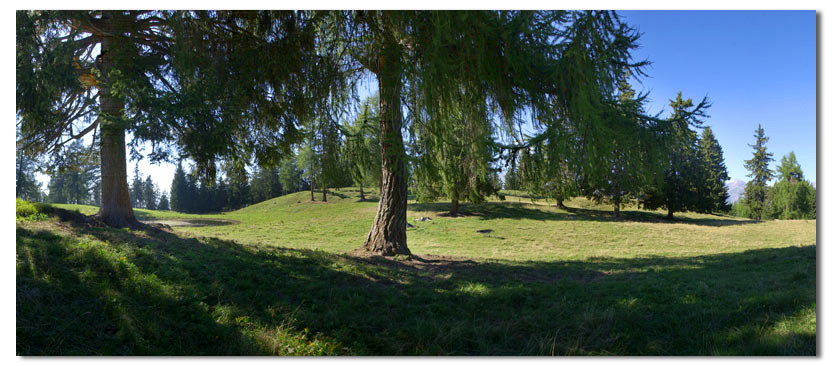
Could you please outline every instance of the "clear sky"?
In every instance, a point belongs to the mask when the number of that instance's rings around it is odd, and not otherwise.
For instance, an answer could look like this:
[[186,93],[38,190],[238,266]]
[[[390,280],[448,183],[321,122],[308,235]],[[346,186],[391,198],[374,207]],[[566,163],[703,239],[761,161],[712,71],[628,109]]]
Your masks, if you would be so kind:
[[[649,113],[668,112],[667,102],[679,91],[696,102],[708,95],[713,105],[705,124],[711,126],[724,151],[724,158],[731,178],[748,181],[743,161],[751,157],[754,131],[760,122],[770,140],[766,146],[776,160],[770,166],[773,170],[784,154],[794,151],[808,181],[816,182],[816,11],[620,11],[623,20],[641,31],[640,48],[632,54],[636,60],[647,59],[653,63],[644,70],[649,75],[641,80],[642,90],[650,93]],[[138,163],[143,176],[150,175],[163,191],[169,191],[175,166],[171,164],[152,165],[145,160]],[[135,161],[128,161],[128,180],[132,179]]]
[[654,64],[645,69],[649,77],[642,79],[642,87],[651,94],[650,112],[668,111],[668,102],[679,91],[696,103],[707,95],[713,105],[705,124],[710,125],[724,152],[724,158],[731,178],[749,181],[743,162],[752,157],[753,134],[759,123],[770,138],[767,148],[776,160],[769,168],[774,169],[784,155],[793,150],[807,180],[816,183],[816,11],[621,11],[624,21],[641,31],[640,49],[633,53],[636,60],[647,59]]

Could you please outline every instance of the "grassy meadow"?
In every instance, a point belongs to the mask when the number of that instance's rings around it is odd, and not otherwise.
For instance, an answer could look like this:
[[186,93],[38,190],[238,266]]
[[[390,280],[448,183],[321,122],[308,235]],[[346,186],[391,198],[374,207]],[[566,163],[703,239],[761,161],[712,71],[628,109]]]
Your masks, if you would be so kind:
[[[309,191],[283,196],[228,213],[208,215],[136,210],[139,219],[172,226],[151,225],[143,229],[110,229],[83,218],[98,208],[73,205],[38,206],[39,214],[19,215],[17,222],[17,355],[646,355],[816,355],[816,221],[751,221],[732,217],[683,213],[674,221],[664,220],[664,212],[625,208],[620,219],[613,219],[611,208],[579,198],[568,202],[566,211],[509,191],[506,200],[462,206],[463,216],[447,217],[449,202],[409,203],[408,245],[414,256],[388,259],[364,256],[357,252],[370,226],[378,204],[373,193],[359,203],[357,189],[332,190],[327,203],[309,201]],[[190,221],[202,226],[177,226]]]

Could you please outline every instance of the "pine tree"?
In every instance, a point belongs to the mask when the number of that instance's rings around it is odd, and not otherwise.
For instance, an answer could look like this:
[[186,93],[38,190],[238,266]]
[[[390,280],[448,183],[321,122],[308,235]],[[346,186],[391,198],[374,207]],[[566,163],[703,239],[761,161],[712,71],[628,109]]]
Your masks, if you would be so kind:
[[281,186],[279,182],[279,169],[275,168],[265,168],[261,167],[253,172],[250,187],[251,203],[255,203],[267,200],[281,195]]
[[185,172],[182,166],[182,162],[179,160],[172,182],[170,193],[170,200],[171,210],[179,212],[187,212],[187,204],[191,199],[188,194],[187,187],[187,180]]
[[757,220],[761,220],[766,209],[767,193],[767,182],[773,178],[773,171],[769,169],[769,162],[773,161],[772,154],[767,152],[765,145],[769,138],[764,136],[764,131],[759,124],[754,136],[756,140],[755,145],[748,145],[753,148],[753,158],[745,161],[744,167],[750,172],[747,176],[753,178],[746,185],[744,193],[744,202],[749,208],[752,218]]
[[722,148],[716,139],[710,127],[706,126],[702,132],[702,137],[698,140],[697,149],[697,156],[698,162],[702,168],[699,182],[696,186],[699,193],[697,202],[696,211],[708,213],[729,211],[728,199],[729,195],[725,182],[729,179],[728,172],[725,166]]
[[16,149],[16,180],[15,185],[16,193],[16,197],[24,199],[31,202],[39,202],[44,200],[41,184],[36,180],[35,173],[38,169],[38,160],[25,153],[20,149]]
[[664,152],[667,156],[662,181],[655,185],[646,188],[644,206],[649,209],[654,209],[662,207],[667,209],[667,219],[673,219],[674,212],[682,212],[696,209],[697,205],[698,161],[696,150],[697,144],[697,134],[694,129],[702,126],[702,118],[707,117],[705,111],[710,105],[705,98],[696,108],[690,99],[683,99],[680,91],[676,98],[670,101],[672,115],[661,127],[665,142],[665,148]]
[[770,202],[768,216],[773,218],[784,219],[815,219],[815,199],[816,195],[815,190],[809,183],[804,180],[803,172],[796,160],[795,154],[791,151],[788,155],[782,157],[780,165],[776,167],[777,181],[770,190],[768,198]]
[[145,192],[144,185],[141,174],[138,167],[138,161],[134,169],[133,178],[132,182],[130,186],[129,192],[131,200],[131,206],[139,208],[146,208]]
[[95,167],[94,151],[88,150],[81,141],[73,141],[54,154],[48,168],[50,170],[49,201],[55,203],[87,204],[94,203],[94,196],[98,181],[97,169]]
[[[228,164],[225,168],[228,179],[228,204],[225,208],[221,206],[210,211],[219,211],[222,209],[234,210],[246,206],[251,203],[249,181],[247,172],[242,164]],[[201,185],[202,193],[204,196],[210,194],[208,187]],[[203,208],[203,213],[211,210]]]
[[153,210],[157,210],[157,204],[158,190],[152,180],[150,175],[148,176],[142,185],[143,195],[145,206],[146,209]]
[[163,192],[160,197],[158,207],[157,205],[157,210],[160,210],[165,211],[170,210],[169,200],[168,199],[167,194]]

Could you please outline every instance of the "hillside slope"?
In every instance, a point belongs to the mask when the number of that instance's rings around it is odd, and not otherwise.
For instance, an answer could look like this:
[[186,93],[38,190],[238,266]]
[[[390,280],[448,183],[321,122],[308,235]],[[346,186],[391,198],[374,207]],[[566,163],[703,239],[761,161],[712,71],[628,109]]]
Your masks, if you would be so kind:
[[[816,354],[816,247],[813,242],[800,245],[755,239],[801,223],[732,224],[713,218],[692,217],[681,223],[653,222],[650,213],[633,212],[634,221],[614,221],[594,212],[562,213],[546,210],[490,204],[464,218],[445,218],[418,206],[409,219],[422,215],[435,215],[408,232],[417,258],[379,259],[333,253],[334,245],[326,251],[281,247],[277,238],[288,236],[286,227],[272,240],[267,229],[275,219],[294,226],[300,220],[318,220],[308,228],[324,243],[334,225],[362,222],[366,204],[354,205],[349,196],[327,204],[291,201],[296,197],[286,197],[222,216],[236,218],[255,231],[221,232],[237,225],[190,228],[240,236],[242,240],[228,240],[157,228],[110,229],[73,212],[40,214],[18,218],[16,234],[17,355],[269,355],[300,354],[397,355],[755,355],[767,354],[808,355]],[[582,260],[529,258],[561,256],[565,249],[527,233],[524,240],[498,239],[513,227],[517,235],[528,230],[542,232],[549,224],[564,232],[570,224],[585,229],[595,227],[610,233],[624,229],[653,231],[654,245],[642,238],[631,238],[629,244],[583,241]],[[693,231],[702,237],[675,246],[709,254],[639,255],[643,252],[672,252],[661,247]],[[442,249],[452,257],[423,254],[442,238],[438,233],[448,233],[454,245]],[[723,238],[723,231],[744,229],[751,239],[726,239],[721,247],[707,245]],[[488,223],[495,231],[480,238],[467,232]],[[470,249],[496,257],[492,259],[458,258]],[[510,246],[519,253],[509,255],[520,260],[497,259]],[[291,246],[306,243],[299,231]],[[316,217],[327,212],[337,212],[344,217]],[[589,256],[599,250],[610,255]],[[467,234],[472,240],[455,242]]]

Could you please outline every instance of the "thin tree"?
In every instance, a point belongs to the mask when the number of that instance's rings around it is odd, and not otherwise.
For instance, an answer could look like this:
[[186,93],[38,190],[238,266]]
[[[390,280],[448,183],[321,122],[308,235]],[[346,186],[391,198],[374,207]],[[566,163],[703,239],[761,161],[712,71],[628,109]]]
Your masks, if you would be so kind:
[[764,129],[759,125],[754,136],[756,141],[754,145],[748,145],[753,148],[753,155],[752,159],[746,160],[744,166],[750,172],[747,176],[752,178],[746,185],[744,193],[744,199],[745,203],[749,208],[752,218],[758,220],[762,219],[766,207],[767,191],[767,182],[773,178],[773,172],[769,167],[769,163],[774,160],[771,153],[767,152],[765,146],[769,139],[764,134]]

